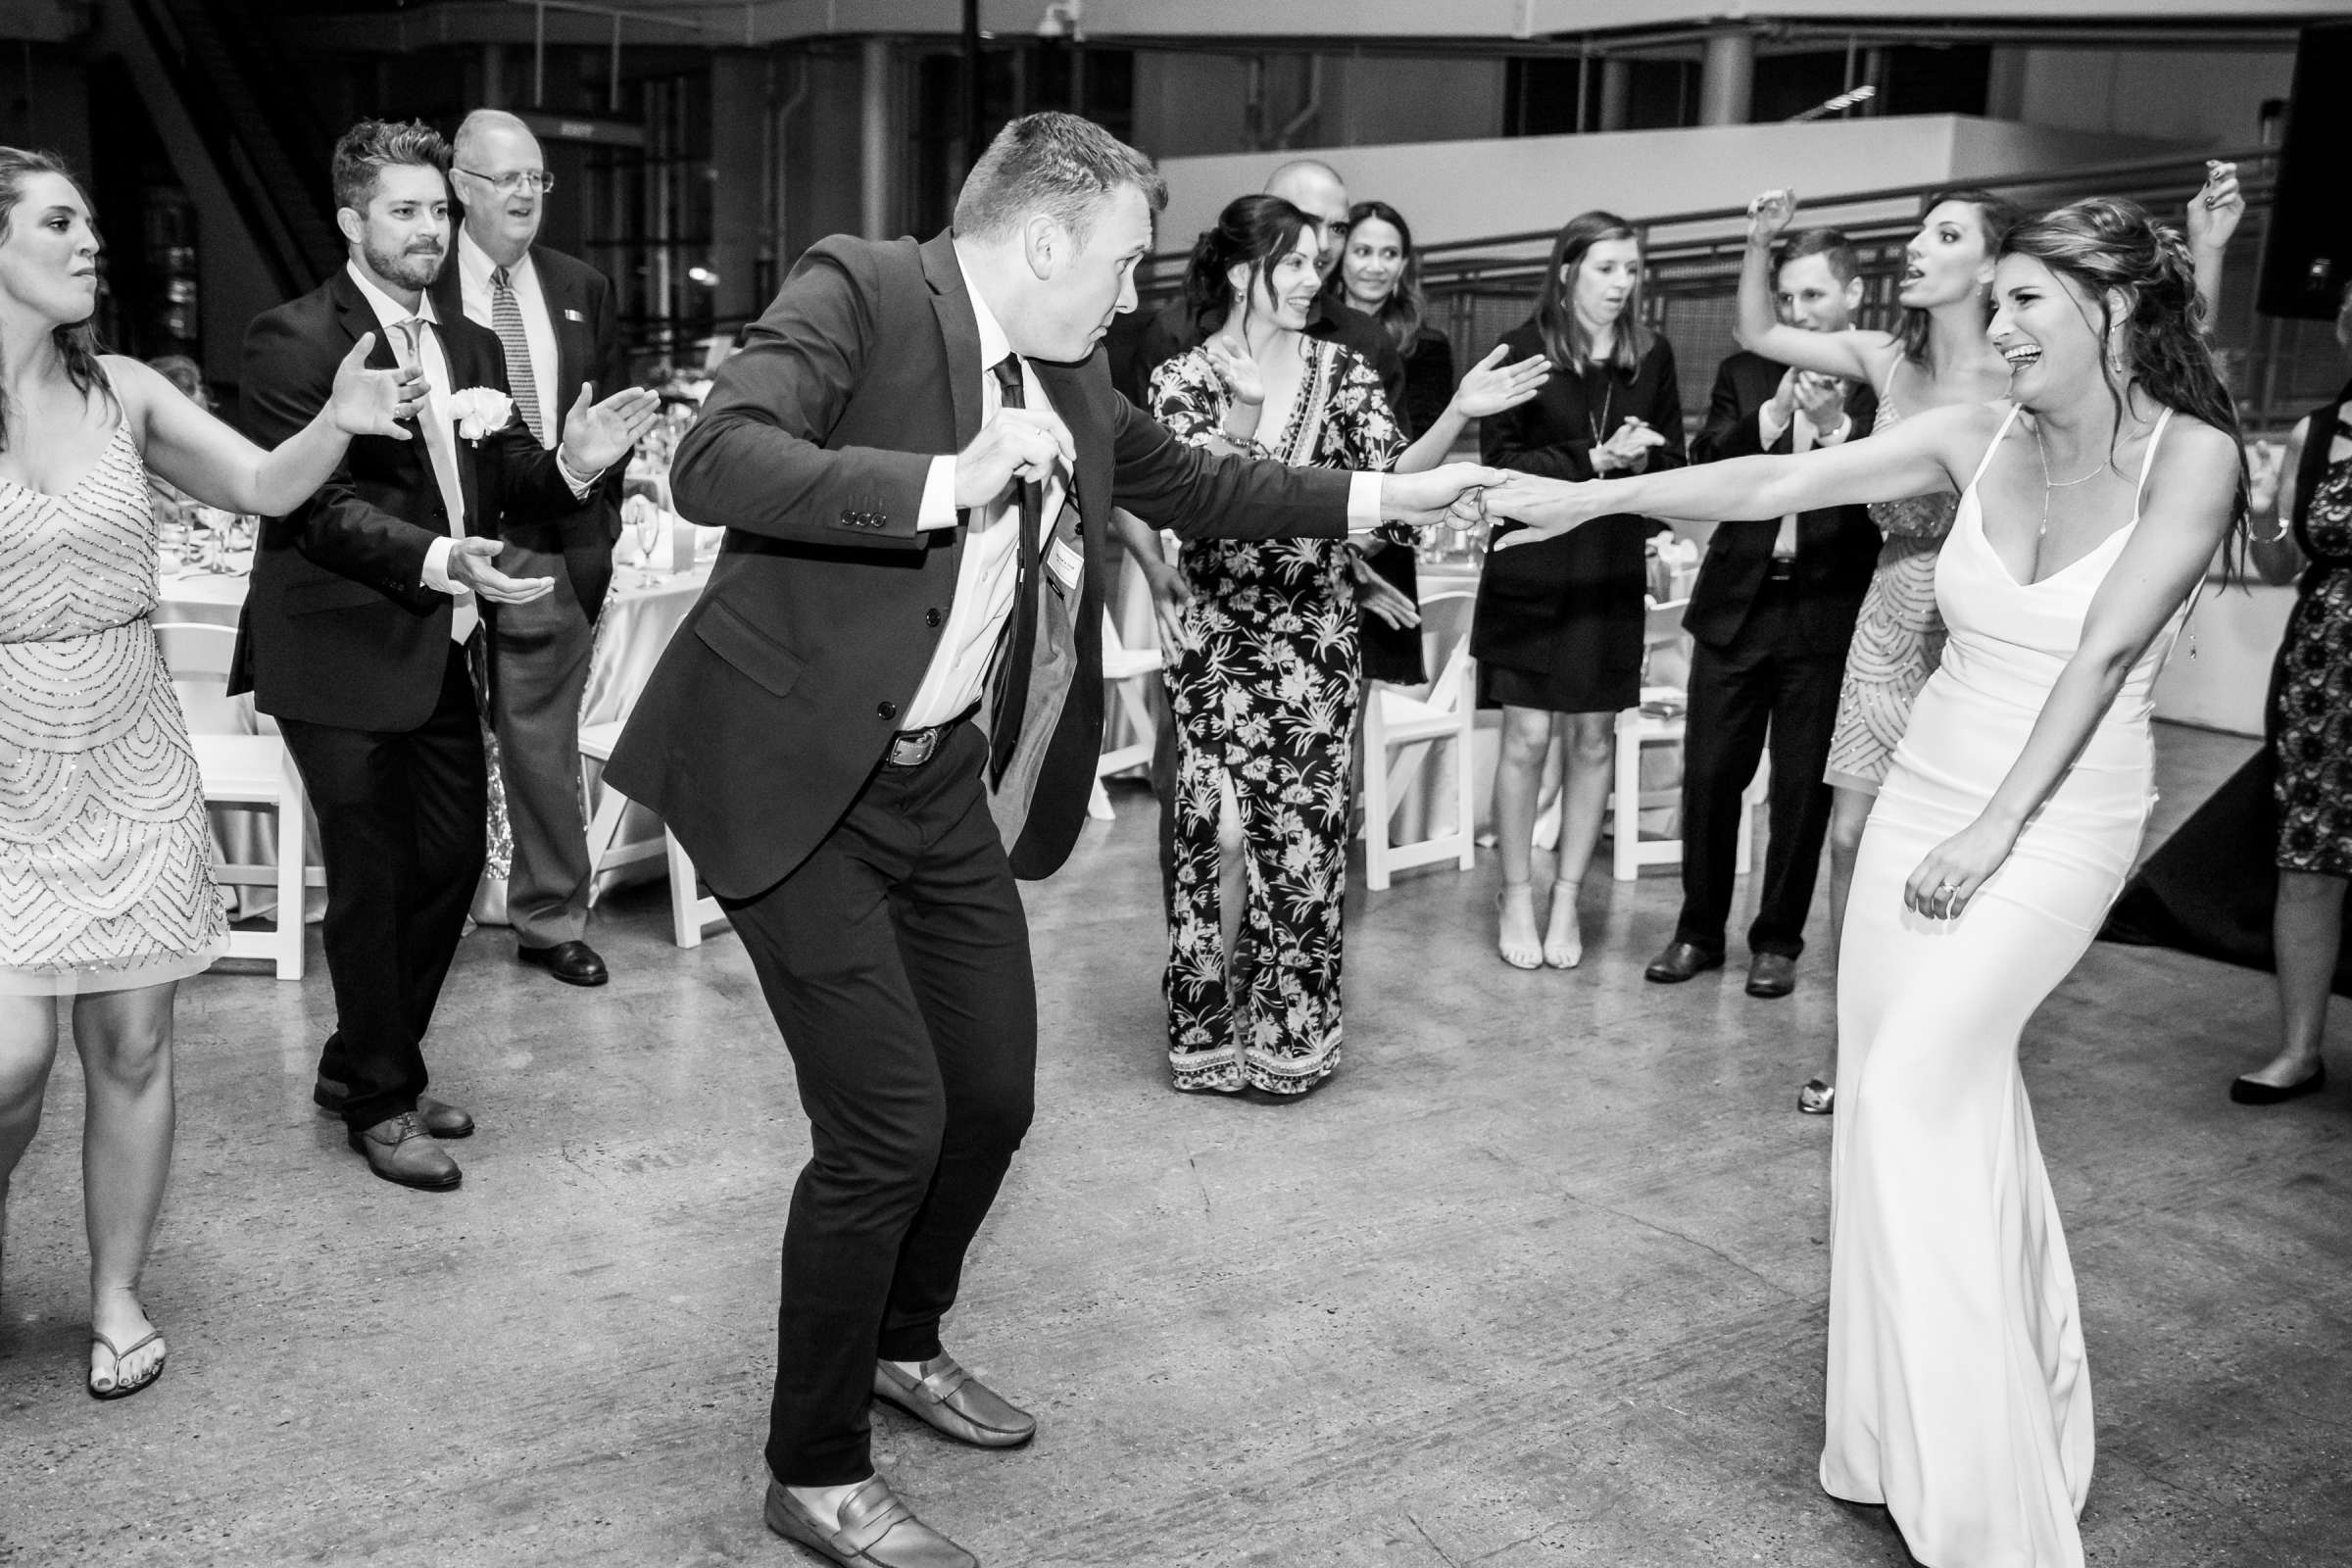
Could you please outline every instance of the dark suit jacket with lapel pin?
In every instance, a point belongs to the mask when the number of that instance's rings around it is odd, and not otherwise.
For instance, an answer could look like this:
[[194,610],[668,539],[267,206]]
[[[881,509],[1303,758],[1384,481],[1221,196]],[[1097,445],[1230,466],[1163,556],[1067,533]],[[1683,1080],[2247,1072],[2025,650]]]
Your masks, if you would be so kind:
[[[401,731],[423,724],[438,698],[450,639],[451,596],[424,585],[421,571],[432,540],[449,535],[446,508],[420,432],[405,442],[388,436],[357,436],[326,485],[287,515],[264,518],[228,690],[254,692],[260,711],[351,730]],[[245,335],[241,392],[243,422],[257,443],[272,448],[306,425],[328,400],[339,364],[363,334],[377,334],[368,366],[391,369],[398,360],[372,309],[345,269],[310,293],[257,318]],[[495,537],[502,521],[576,517],[582,513],[554,457],[516,417],[480,442],[455,441],[467,533]],[[454,391],[478,386],[507,390],[503,352],[495,336],[458,316],[444,316],[439,329]]]
[[[557,385],[539,390],[542,413],[558,428],[585,383],[593,386],[592,401],[601,401],[627,384],[626,363],[620,347],[613,284],[602,272],[580,260],[536,244],[529,253],[550,314],[558,354]],[[605,474],[586,502],[587,518],[514,519],[502,525],[502,536],[538,549],[563,554],[576,595],[590,622],[596,619],[611,582],[612,546],[621,533],[620,508],[626,464],[618,463]],[[442,320],[465,319],[462,279],[455,244],[431,292]]]
[[[964,529],[918,530],[917,514],[932,458],[958,452],[979,434],[982,395],[977,324],[949,234],[925,242],[826,239],[806,254],[743,349],[720,367],[699,421],[679,447],[671,478],[683,514],[728,530],[710,583],[656,668],[615,750],[606,777],[662,815],[714,891],[747,900],[778,883],[825,837],[875,769],[931,662],[956,588]],[[1344,535],[1350,475],[1215,456],[1184,446],[1115,392],[1100,350],[1081,365],[1034,364],[1045,392],[1075,441],[1074,496],[1056,531],[1084,560],[1074,597],[1050,572],[1020,745],[995,800],[1015,875],[1042,878],[1064,860],[1084,820],[1102,735],[1101,627],[1113,506],[1185,535],[1252,538]]]

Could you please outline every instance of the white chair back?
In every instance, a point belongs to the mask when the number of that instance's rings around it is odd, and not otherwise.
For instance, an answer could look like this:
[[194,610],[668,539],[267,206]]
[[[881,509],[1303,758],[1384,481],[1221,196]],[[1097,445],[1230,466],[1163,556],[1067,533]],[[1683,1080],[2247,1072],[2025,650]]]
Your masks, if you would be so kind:
[[249,697],[228,697],[226,687],[236,641],[235,628],[201,622],[167,622],[153,626],[159,647],[192,735],[241,735],[255,733]]

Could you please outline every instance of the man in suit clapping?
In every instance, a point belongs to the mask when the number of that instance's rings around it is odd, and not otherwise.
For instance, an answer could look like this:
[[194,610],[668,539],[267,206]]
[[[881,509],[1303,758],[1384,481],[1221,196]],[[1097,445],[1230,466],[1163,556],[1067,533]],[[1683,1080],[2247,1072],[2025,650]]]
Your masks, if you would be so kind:
[[715,382],[672,470],[680,507],[728,532],[709,585],[655,670],[607,770],[617,789],[660,811],[728,910],[779,1023],[813,1137],[785,1229],[766,1515],[771,1528],[843,1563],[956,1568],[972,1559],[914,1517],[873,1469],[867,1405],[882,1396],[953,1439],[994,1448],[1026,1443],[1035,1421],[965,1372],[940,1342],[966,1251],[1030,1123],[1037,1030],[1030,943],[1014,878],[1050,875],[1067,856],[1085,819],[1103,722],[1100,638],[1113,507],[1190,536],[1336,537],[1395,520],[1428,524],[1500,474],[1466,465],[1406,476],[1298,469],[1187,448],[1114,392],[1100,340],[1135,301],[1132,279],[1166,189],[1148,159],[1075,116],[1040,113],[1009,123],[967,176],[951,230],[924,243],[829,238],[809,250]]
[[[1673,940],[1644,972],[1651,982],[1676,983],[1723,962],[1726,925],[1733,900],[1740,800],[1770,738],[1769,842],[1758,912],[1750,926],[1748,994],[1769,999],[1789,994],[1827,830],[1832,797],[1824,776],[1847,648],[1882,540],[1865,508],[1850,505],[1772,520],[1721,522],[1712,537],[1684,618],[1695,645],[1690,678],[1682,812],[1684,902]],[[1877,408],[1872,388],[1784,367],[1744,351],[1721,363],[1708,420],[1690,448],[1693,462],[1833,445],[1867,435]],[[1791,237],[1779,260],[1776,280],[1782,313],[1791,323],[1814,331],[1843,330],[1862,294],[1854,252],[1840,231],[1817,228]]]
[[499,535],[502,519],[578,518],[603,470],[624,458],[656,414],[653,394],[629,389],[593,406],[584,388],[564,416],[562,443],[548,451],[513,414],[502,350],[490,331],[439,313],[428,291],[452,242],[446,144],[429,126],[368,121],[345,132],[333,154],[334,192],[349,261],[315,291],[255,318],[243,342],[243,410],[251,435],[271,447],[307,423],[327,397],[337,365],[363,337],[372,339],[371,368],[418,367],[430,390],[409,437],[356,437],[330,481],[293,514],[264,518],[230,683],[277,719],[316,812],[329,892],[322,935],[338,1018],[321,1054],[314,1099],[347,1123],[349,1141],[380,1178],[426,1191],[456,1188],[462,1172],[436,1142],[474,1130],[466,1111],[428,1096],[422,1046],[484,862],[486,767],[469,651],[485,618],[551,592],[553,578],[510,572]]
[[[612,547],[618,534],[623,465],[615,464],[589,494],[584,516],[507,519],[502,565],[511,575],[551,579],[550,593],[503,608],[490,631],[491,704],[513,844],[506,905],[519,958],[578,987],[604,985],[609,969],[585,938],[591,871],[579,788],[578,716],[590,667],[593,626],[612,576]],[[491,331],[500,343],[517,416],[534,439],[552,451],[562,435],[559,416],[585,387],[610,394],[625,384],[612,282],[594,268],[536,242],[552,184],[539,143],[522,120],[498,110],[475,110],[458,127],[451,180],[465,212],[455,250],[432,289],[443,319],[465,318]]]

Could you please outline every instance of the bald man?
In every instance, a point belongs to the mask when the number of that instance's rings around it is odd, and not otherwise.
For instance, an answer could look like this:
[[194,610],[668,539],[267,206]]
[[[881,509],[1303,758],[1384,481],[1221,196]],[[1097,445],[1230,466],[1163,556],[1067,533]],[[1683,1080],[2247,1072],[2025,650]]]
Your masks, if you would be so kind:
[[[507,903],[518,959],[574,986],[604,985],[610,972],[585,936],[591,869],[578,783],[578,713],[590,664],[591,629],[610,582],[624,464],[615,464],[578,515],[538,525],[509,525],[499,566],[511,575],[553,577],[555,590],[528,604],[502,607],[491,645],[491,709],[514,841]],[[514,115],[483,108],[467,115],[456,135],[451,182],[465,214],[456,248],[432,288],[437,310],[489,327],[501,340],[517,413],[544,446],[555,444],[565,411],[591,382],[599,399],[625,383],[612,283],[589,265],[536,244],[551,185],[539,142]]]

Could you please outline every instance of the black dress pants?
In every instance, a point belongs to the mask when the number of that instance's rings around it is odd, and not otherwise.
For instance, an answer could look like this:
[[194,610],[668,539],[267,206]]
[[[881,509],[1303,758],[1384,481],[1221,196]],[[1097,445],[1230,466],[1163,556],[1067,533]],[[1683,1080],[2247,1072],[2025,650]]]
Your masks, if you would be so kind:
[[1768,802],[1770,832],[1758,912],[1747,933],[1751,953],[1799,956],[1831,812],[1832,791],[1823,780],[1842,676],[1844,653],[1809,651],[1800,635],[1792,586],[1777,578],[1764,584],[1740,633],[1729,649],[1695,646],[1689,683],[1682,811],[1684,900],[1675,937],[1716,956],[1724,954],[1726,925],[1734,899],[1740,800],[1769,739],[1772,765]]
[[798,1486],[845,1485],[872,1474],[868,1408],[876,1357],[916,1362],[941,1353],[940,1321],[955,1300],[963,1260],[1032,1118],[1036,1034],[1035,989],[1025,913],[980,780],[988,750],[982,731],[967,722],[951,731],[929,761],[909,768],[883,763],[828,837],[785,880],[749,901],[724,901],[791,1054],[813,1147],[794,1190],[782,1250],[776,1383],[765,1458],[776,1480]]
[[361,1129],[413,1109],[429,1080],[420,1051],[485,862],[487,789],[480,722],[464,648],[452,642],[435,709],[421,727],[406,732],[364,731],[292,719],[279,724],[317,816],[328,889],[322,940],[336,1002],[337,1025],[321,1052],[319,1075],[346,1087],[345,1121]]

